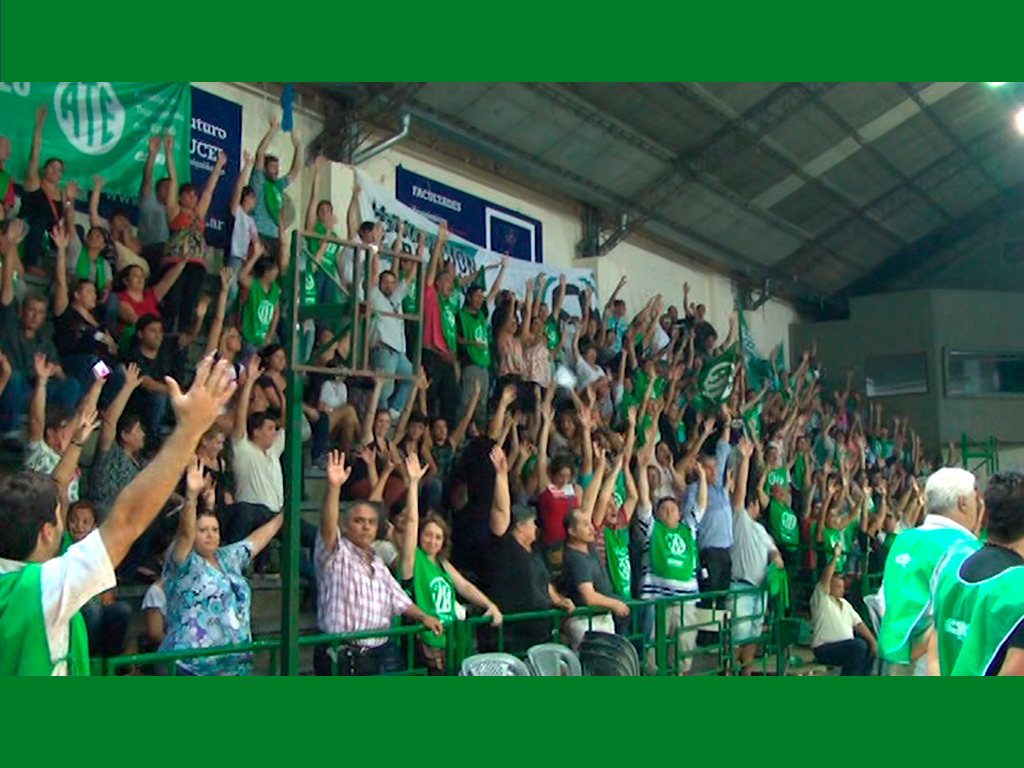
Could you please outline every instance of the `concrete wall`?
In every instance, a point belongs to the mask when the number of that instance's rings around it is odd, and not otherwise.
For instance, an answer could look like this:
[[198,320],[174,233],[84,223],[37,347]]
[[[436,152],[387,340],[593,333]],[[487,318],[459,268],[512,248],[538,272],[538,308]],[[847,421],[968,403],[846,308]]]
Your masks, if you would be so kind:
[[977,441],[994,435],[1002,443],[1024,443],[1024,398],[1006,397],[978,398],[949,398],[945,397],[944,350],[950,348],[966,351],[1024,351],[1019,329],[1024,327],[1024,305],[1019,294],[980,291],[920,290],[856,298],[851,303],[851,319],[837,322],[793,325],[790,335],[794,350],[807,347],[817,339],[818,353],[834,386],[841,384],[847,370],[853,368],[855,389],[864,392],[864,362],[867,357],[902,353],[925,352],[928,365],[928,394],[877,398],[889,416],[908,416],[930,451],[965,433]]

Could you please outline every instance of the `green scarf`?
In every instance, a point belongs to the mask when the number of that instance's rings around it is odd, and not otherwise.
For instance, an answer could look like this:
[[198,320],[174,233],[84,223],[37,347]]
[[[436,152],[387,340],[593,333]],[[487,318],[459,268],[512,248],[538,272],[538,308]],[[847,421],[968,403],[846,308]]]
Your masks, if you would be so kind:
[[608,572],[614,591],[621,598],[628,601],[631,597],[631,564],[629,554],[629,528],[625,527],[614,530],[605,526],[603,532]]
[[[76,265],[76,277],[81,281],[87,281],[91,279],[92,267],[90,262],[88,250],[86,248],[82,248],[79,253]],[[104,289],[106,282],[106,273],[103,256],[98,254],[95,264],[95,270],[96,274],[95,283],[97,293],[101,293]]]
[[769,565],[767,576],[768,591],[770,595],[777,598],[779,606],[784,611],[788,609],[790,602],[788,577],[785,569],[777,566],[773,563]]

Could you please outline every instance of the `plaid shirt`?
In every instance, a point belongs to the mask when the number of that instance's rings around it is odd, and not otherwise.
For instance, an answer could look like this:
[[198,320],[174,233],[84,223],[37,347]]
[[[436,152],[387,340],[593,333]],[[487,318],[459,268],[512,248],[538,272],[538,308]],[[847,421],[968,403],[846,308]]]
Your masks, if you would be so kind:
[[[314,556],[317,575],[318,605],[318,627],[324,633],[343,633],[390,627],[394,617],[403,613],[410,607],[411,601],[379,556],[373,553],[369,564],[364,552],[343,536],[339,529],[336,548],[328,552],[318,531]],[[354,643],[366,647],[377,647],[387,643],[387,637],[363,639]]]

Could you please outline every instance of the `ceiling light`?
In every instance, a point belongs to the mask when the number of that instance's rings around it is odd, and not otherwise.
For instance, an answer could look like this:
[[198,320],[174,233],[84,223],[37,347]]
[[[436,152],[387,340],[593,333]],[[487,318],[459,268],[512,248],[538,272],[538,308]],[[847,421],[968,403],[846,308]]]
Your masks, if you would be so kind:
[[1014,119],[1017,130],[1024,135],[1024,108],[1021,108],[1016,114]]
[[988,82],[986,84],[992,87],[999,87],[1005,85],[1009,83],[1003,82]]

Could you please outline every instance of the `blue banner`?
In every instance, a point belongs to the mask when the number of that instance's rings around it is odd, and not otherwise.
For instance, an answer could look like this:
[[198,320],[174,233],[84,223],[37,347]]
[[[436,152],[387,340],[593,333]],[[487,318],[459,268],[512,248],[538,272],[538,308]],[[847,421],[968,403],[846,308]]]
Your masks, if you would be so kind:
[[[425,177],[398,166],[396,174],[396,196],[399,201],[436,220],[445,220],[452,233],[482,248],[498,253],[506,253],[513,258],[537,264],[543,264],[542,223],[521,213]],[[193,115],[196,108],[194,100]]]
[[216,188],[206,219],[206,242],[214,248],[224,248],[229,205],[231,194],[241,162],[242,107],[238,104],[193,87],[192,94],[190,157],[191,181],[201,190],[209,177],[219,150],[226,152],[228,160],[221,178]]

